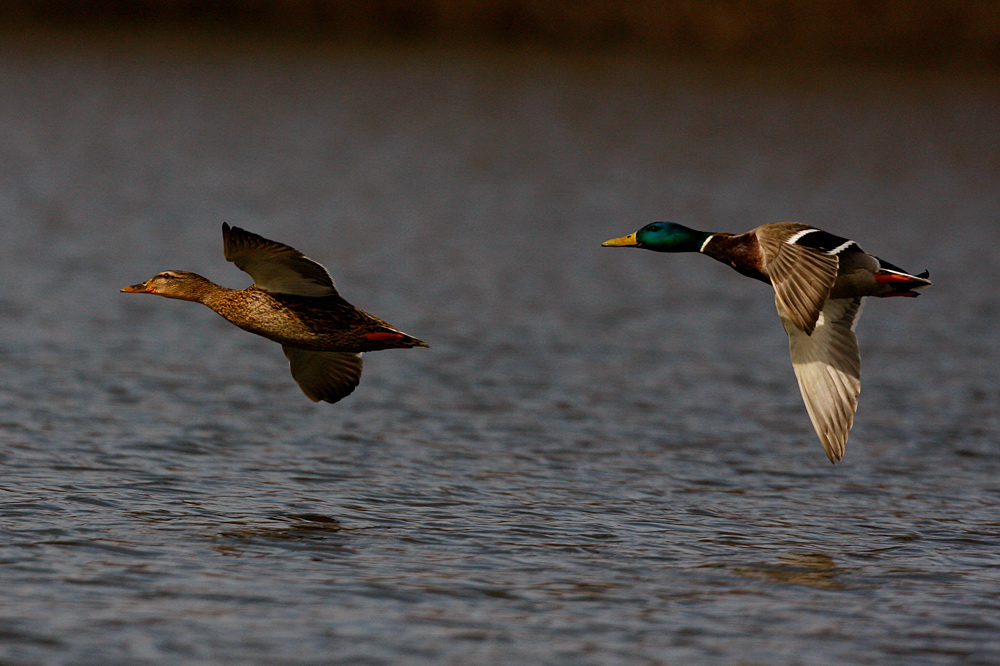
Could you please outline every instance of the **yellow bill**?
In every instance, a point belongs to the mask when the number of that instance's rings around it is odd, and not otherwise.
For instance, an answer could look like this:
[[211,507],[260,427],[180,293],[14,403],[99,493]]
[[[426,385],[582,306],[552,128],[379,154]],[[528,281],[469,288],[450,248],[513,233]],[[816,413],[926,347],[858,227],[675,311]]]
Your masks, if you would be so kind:
[[602,243],[602,246],[607,247],[619,247],[636,246],[639,244],[636,237],[636,232],[623,237],[608,240]]

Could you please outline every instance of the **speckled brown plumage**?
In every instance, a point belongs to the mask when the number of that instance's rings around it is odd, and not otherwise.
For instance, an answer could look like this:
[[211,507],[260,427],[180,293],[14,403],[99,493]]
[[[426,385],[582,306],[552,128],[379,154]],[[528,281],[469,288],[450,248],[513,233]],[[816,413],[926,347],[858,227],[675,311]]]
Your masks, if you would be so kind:
[[184,271],[164,271],[142,283],[121,289],[129,293],[150,293],[204,304],[238,327],[282,344],[293,376],[310,400],[336,402],[352,392],[359,382],[362,368],[361,353],[396,348],[428,347],[426,343],[400,331],[388,323],[352,305],[340,296],[325,268],[291,247],[224,224],[225,257],[254,277],[255,285],[239,290],[222,287],[199,275]]
[[[354,306],[338,295],[319,297],[307,297],[284,294],[271,294],[252,286],[242,290],[226,290],[205,303],[236,326],[284,345],[312,351],[370,352],[398,348],[409,348],[426,345],[419,340],[398,331],[388,323]],[[385,334],[384,339],[371,339],[366,335]]]

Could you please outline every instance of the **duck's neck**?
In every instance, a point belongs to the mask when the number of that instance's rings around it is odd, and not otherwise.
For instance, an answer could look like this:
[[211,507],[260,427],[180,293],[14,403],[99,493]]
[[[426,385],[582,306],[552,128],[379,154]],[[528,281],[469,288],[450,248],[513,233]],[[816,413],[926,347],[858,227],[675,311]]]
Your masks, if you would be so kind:
[[183,290],[175,293],[165,292],[157,292],[165,297],[191,301],[201,303],[217,311],[219,304],[225,302],[228,297],[237,290],[224,287],[196,274],[190,274],[185,282]]
[[701,247],[699,252],[730,266],[741,274],[769,283],[771,281],[763,271],[762,260],[762,254],[756,234],[749,232],[738,235],[723,232],[712,234],[706,239]]
[[237,290],[221,286],[210,282],[210,288],[205,289],[200,295],[199,302],[218,312],[223,305],[228,302],[230,298]]

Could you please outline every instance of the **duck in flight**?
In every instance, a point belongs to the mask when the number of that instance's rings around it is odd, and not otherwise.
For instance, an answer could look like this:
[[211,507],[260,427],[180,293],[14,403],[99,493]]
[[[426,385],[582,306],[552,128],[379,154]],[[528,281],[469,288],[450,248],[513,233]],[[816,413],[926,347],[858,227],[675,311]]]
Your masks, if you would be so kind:
[[429,347],[426,343],[400,331],[386,322],[352,305],[339,295],[329,274],[324,267],[291,247],[224,223],[222,227],[225,258],[254,278],[254,284],[244,289],[232,289],[220,286],[197,274],[178,270],[164,271],[141,283],[122,288],[124,293],[146,293],[202,303],[238,327],[281,344],[293,377],[307,397],[314,401],[337,402],[351,393],[359,385],[362,368],[361,353],[396,348]]
[[842,459],[860,394],[860,356],[854,329],[860,314],[863,297],[917,297],[917,290],[931,285],[927,272],[913,276],[902,269],[865,252],[855,242],[803,224],[789,222],[765,224],[740,235],[697,231],[676,223],[654,222],[631,234],[603,242],[604,247],[633,247],[662,252],[700,252],[728,265],[741,274],[773,285],[777,310],[789,340],[792,364],[809,417],[831,462]]

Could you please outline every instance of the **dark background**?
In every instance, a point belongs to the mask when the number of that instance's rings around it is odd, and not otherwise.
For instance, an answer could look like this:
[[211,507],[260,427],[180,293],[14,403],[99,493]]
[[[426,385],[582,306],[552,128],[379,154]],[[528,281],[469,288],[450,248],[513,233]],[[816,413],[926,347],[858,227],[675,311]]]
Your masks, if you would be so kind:
[[498,0],[467,2],[459,0],[252,0],[245,2],[234,0],[17,0],[0,3],[0,21],[11,31],[48,26],[200,29],[273,33],[317,40],[422,41],[539,45],[593,49],[638,50],[666,55],[720,59],[787,59],[874,62],[958,63],[992,67],[1000,65],[1000,3],[984,0],[929,2],[918,0],[717,0],[669,2]]

